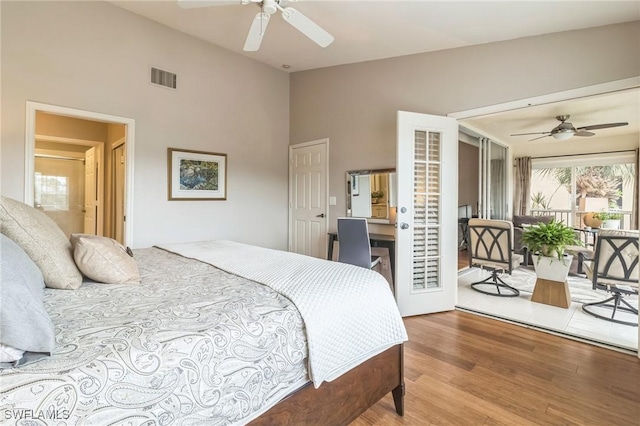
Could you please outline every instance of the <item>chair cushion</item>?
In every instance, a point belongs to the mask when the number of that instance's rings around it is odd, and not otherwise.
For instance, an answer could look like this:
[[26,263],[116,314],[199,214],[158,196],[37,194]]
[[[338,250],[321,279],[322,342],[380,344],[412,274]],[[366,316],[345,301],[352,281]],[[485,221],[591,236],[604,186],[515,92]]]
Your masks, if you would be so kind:
[[[486,268],[509,271],[509,262],[499,262],[491,260],[473,259],[472,262],[474,265],[478,265],[482,266]],[[513,253],[511,260],[511,270],[517,269],[523,260],[523,255]]]
[[82,276],[74,261],[70,242],[55,222],[44,213],[24,203],[5,197],[0,197],[0,218],[2,226],[2,234],[6,235],[21,247],[40,269],[44,277],[44,281],[47,287],[59,289],[78,289],[82,283]]
[[522,215],[514,215],[512,220],[514,227],[520,227],[524,224],[530,225],[540,223],[550,223],[554,216],[544,216]]
[[[638,244],[629,244],[620,251],[620,257],[616,256],[609,265],[609,261],[617,250],[606,240],[606,237],[623,237],[638,240],[638,231],[622,230],[608,230],[601,230],[598,234],[596,253],[598,253],[598,274],[602,275],[597,280],[597,284],[628,289],[634,289],[637,293],[640,270],[637,261],[631,273],[631,281],[624,280],[625,274],[627,270],[639,256],[638,248]],[[595,262],[584,262],[587,276],[592,280],[595,273],[594,268]],[[616,239],[612,241],[617,248],[622,247],[622,243],[626,239]],[[607,271],[607,277],[602,277],[605,271]]]

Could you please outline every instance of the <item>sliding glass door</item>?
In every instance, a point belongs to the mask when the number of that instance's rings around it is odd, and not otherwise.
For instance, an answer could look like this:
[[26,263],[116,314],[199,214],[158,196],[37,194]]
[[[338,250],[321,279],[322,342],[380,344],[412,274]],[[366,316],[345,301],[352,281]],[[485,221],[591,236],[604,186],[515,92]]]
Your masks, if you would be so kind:
[[551,215],[571,226],[584,227],[583,218],[586,213],[606,211],[618,213],[622,216],[620,226],[624,229],[631,229],[630,219],[633,201],[633,186],[637,176],[632,152],[608,154],[572,156],[534,159],[532,163],[531,200],[531,213],[537,215]]
[[496,142],[482,137],[478,139],[479,143],[479,209],[478,216],[487,219],[506,219],[508,214],[508,189],[507,185],[508,179],[508,148]]

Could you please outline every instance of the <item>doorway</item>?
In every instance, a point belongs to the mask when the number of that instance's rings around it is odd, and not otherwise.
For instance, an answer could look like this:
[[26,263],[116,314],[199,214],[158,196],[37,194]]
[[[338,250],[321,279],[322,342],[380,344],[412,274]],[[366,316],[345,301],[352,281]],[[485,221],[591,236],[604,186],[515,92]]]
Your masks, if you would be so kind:
[[102,176],[103,165],[102,156],[103,146],[97,142],[69,140],[65,143],[47,140],[45,136],[39,134],[35,145],[34,206],[55,221],[67,236],[76,233],[99,235],[105,235],[103,225],[103,210],[97,207],[104,204],[103,190],[104,180]]
[[324,259],[327,251],[328,211],[328,157],[329,139],[313,141],[289,146],[289,251]]
[[55,221],[67,236],[73,233],[82,233],[106,236],[114,239],[125,245],[132,245],[132,226],[126,219],[131,210],[132,189],[134,121],[125,118],[31,102],[27,102],[25,189],[24,202],[41,210]]
[[[500,319],[517,322],[526,326],[561,334],[568,337],[610,347],[637,352],[638,330],[616,326],[603,320],[591,321],[591,317],[581,314],[580,302],[574,302],[568,310],[530,302],[528,293],[524,293],[522,300],[516,298],[507,300],[488,296],[483,299],[477,292],[468,291],[468,284],[478,279],[478,268],[473,268],[459,272],[458,309],[465,309]],[[581,111],[573,102],[585,102],[594,95],[609,96],[615,93],[623,94],[631,89],[640,87],[640,77],[564,92],[453,114],[449,115],[458,118],[465,127],[472,128],[479,133],[487,132],[493,134],[516,133],[513,128],[508,130],[504,124],[509,121],[524,120],[526,111],[533,113],[529,108],[542,109],[549,108],[547,115],[553,117],[555,111]],[[529,155],[534,156],[566,155],[571,153],[568,142],[559,143],[552,140],[546,143],[542,142],[523,141],[520,145],[511,144],[511,149],[515,156]],[[596,142],[595,138],[583,146],[592,152],[611,150],[612,139]],[[614,120],[603,118],[595,118],[594,122],[625,121],[634,121],[618,114]],[[489,125],[479,126],[484,117],[495,119],[496,126],[501,125],[501,129]],[[494,138],[501,141],[512,140],[505,138]],[[583,119],[587,124],[591,123],[591,119]],[[637,137],[631,146],[637,146]],[[598,117],[604,113],[598,109]],[[511,203],[510,195],[506,201]],[[575,143],[580,143],[579,137]],[[512,193],[510,188],[507,193]]]

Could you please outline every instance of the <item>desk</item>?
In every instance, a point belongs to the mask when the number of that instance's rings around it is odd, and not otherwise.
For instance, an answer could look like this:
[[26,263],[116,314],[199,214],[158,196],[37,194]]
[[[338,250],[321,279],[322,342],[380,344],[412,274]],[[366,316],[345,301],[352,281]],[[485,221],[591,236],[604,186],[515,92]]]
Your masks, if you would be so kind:
[[[389,251],[390,263],[392,278],[395,284],[395,236],[392,235],[376,234],[369,233],[371,247],[378,247],[387,248]],[[335,241],[338,241],[338,237],[337,232],[328,232],[329,238],[327,259],[332,261],[333,255],[333,246]]]

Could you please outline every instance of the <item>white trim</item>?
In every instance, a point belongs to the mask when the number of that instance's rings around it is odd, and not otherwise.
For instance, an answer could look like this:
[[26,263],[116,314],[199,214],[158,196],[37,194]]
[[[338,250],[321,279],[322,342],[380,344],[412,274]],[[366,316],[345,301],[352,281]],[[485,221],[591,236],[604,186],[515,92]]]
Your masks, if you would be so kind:
[[[507,143],[501,140],[497,137],[483,130],[479,129],[468,123],[464,122],[459,122],[459,128],[464,129],[458,131],[470,137],[474,137],[478,139],[482,137],[487,138],[504,146],[508,146]],[[479,141],[475,145],[479,147]]]
[[[25,175],[24,202],[29,205],[33,205],[34,172],[35,168],[34,161],[36,134],[35,135],[36,111],[40,111],[52,114],[117,124],[124,124],[126,131],[126,151],[125,204],[124,213],[127,218],[125,222],[125,245],[135,246],[134,242],[133,223],[134,163],[135,129],[135,120],[129,118],[48,104],[31,101],[26,101],[25,140]],[[70,140],[70,138],[59,138]]]
[[327,247],[329,226],[329,137],[317,140],[290,145],[289,144],[288,151],[289,173],[288,184],[289,188],[288,203],[288,251],[292,250],[292,233],[293,228],[292,199],[292,158],[294,149],[307,147],[315,145],[325,145],[325,177],[326,181],[325,185],[326,189],[324,211],[325,209],[325,225],[324,242],[325,252]]
[[561,167],[582,166],[591,165],[596,166],[635,163],[635,153],[631,149],[619,152],[601,153],[573,155],[569,154],[561,156],[555,156],[551,158],[532,158],[532,169]]
[[535,97],[518,100],[474,109],[451,113],[446,116],[460,120],[480,116],[519,109],[556,102],[585,97],[594,95],[640,87],[640,76],[603,83]]

